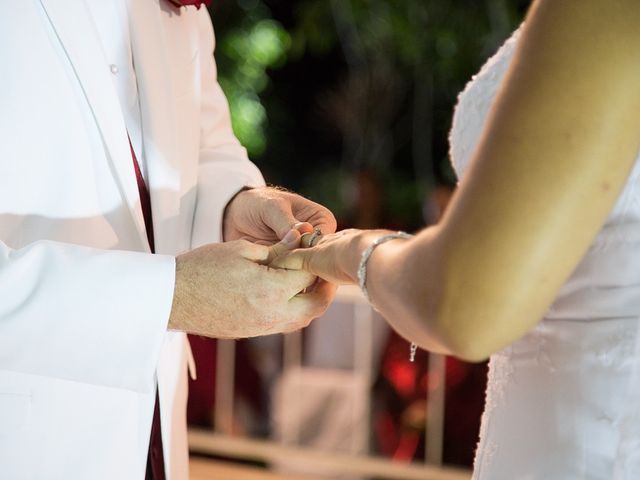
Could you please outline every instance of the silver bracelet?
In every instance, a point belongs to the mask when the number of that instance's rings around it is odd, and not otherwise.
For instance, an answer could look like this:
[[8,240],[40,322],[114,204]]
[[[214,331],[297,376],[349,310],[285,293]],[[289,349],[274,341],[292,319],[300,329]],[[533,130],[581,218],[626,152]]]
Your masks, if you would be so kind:
[[[382,236],[373,241],[362,253],[357,273],[358,283],[360,288],[368,302],[373,305],[366,286],[367,274],[367,268],[368,262],[374,250],[380,245],[389,241],[397,239],[408,239],[414,236],[405,232],[400,231],[395,233]],[[409,360],[414,363],[417,346],[415,343],[411,343],[410,348]]]

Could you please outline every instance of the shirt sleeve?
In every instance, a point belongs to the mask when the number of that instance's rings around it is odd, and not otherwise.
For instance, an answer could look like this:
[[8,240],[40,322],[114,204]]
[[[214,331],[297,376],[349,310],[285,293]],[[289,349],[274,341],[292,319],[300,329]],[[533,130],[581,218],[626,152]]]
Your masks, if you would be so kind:
[[215,46],[215,39],[211,20],[206,9],[199,9],[198,14],[198,22],[201,60],[201,136],[197,194],[193,228],[192,244],[194,248],[203,244],[222,241],[222,217],[224,209],[231,198],[244,187],[256,187],[264,185],[264,180],[259,170],[248,158],[246,150],[239,142],[232,130],[230,114],[227,100],[217,80],[217,71],[213,53]]
[[154,374],[171,309],[175,277],[175,259],[171,256],[134,252],[101,250],[58,242],[39,241],[19,249],[12,249],[0,243],[0,369],[63,379],[142,392],[151,392],[155,388]]

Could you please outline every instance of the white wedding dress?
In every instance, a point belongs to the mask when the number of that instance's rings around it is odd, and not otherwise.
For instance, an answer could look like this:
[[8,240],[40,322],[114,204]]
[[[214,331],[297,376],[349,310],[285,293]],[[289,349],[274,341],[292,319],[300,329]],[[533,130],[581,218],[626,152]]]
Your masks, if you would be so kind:
[[[474,469],[474,480],[640,480],[640,349],[636,346],[640,316],[640,160],[635,166],[613,210],[584,258],[563,288],[544,318],[528,335],[491,357],[485,407]],[[450,137],[452,163],[459,177],[463,176],[480,134],[496,91],[512,57],[519,34],[517,30],[472,80],[460,95]]]

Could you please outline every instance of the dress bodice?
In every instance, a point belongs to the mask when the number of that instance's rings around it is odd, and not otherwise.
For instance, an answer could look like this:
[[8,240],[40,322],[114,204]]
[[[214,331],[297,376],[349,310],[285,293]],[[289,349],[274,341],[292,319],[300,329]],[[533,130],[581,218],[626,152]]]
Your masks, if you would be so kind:
[[[474,469],[474,480],[574,480],[628,480],[640,478],[640,292],[640,160],[637,160],[613,209],[585,255],[561,290],[545,316],[534,329],[521,339],[491,357],[485,407]],[[459,97],[450,134],[450,156],[458,177],[463,177],[481,134],[493,101],[515,51],[519,35],[518,29],[469,83]]]

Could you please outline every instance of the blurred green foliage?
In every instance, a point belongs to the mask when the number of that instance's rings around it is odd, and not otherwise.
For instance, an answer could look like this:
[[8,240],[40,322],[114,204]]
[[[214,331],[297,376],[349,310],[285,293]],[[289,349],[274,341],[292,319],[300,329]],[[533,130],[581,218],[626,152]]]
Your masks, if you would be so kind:
[[[220,82],[230,101],[234,130],[251,155],[272,180],[298,190],[334,209],[338,217],[353,217],[357,171],[372,171],[379,179],[385,207],[393,220],[411,227],[423,224],[422,207],[434,183],[455,183],[449,163],[447,138],[457,94],[479,67],[520,22],[529,0],[298,0],[221,0],[214,2],[213,15],[217,31]],[[279,71],[295,72],[277,76],[286,85],[274,86],[270,78]],[[299,66],[322,65],[308,76]]]
[[219,69],[219,82],[229,101],[234,131],[236,135],[252,157],[260,156],[265,150],[267,143],[265,128],[267,114],[260,98],[270,81],[266,69],[282,65],[286,58],[286,53],[290,45],[290,36],[281,24],[271,18],[268,10],[261,2],[253,1],[237,2],[243,14],[238,24],[228,29],[218,38],[217,55],[224,67]]

